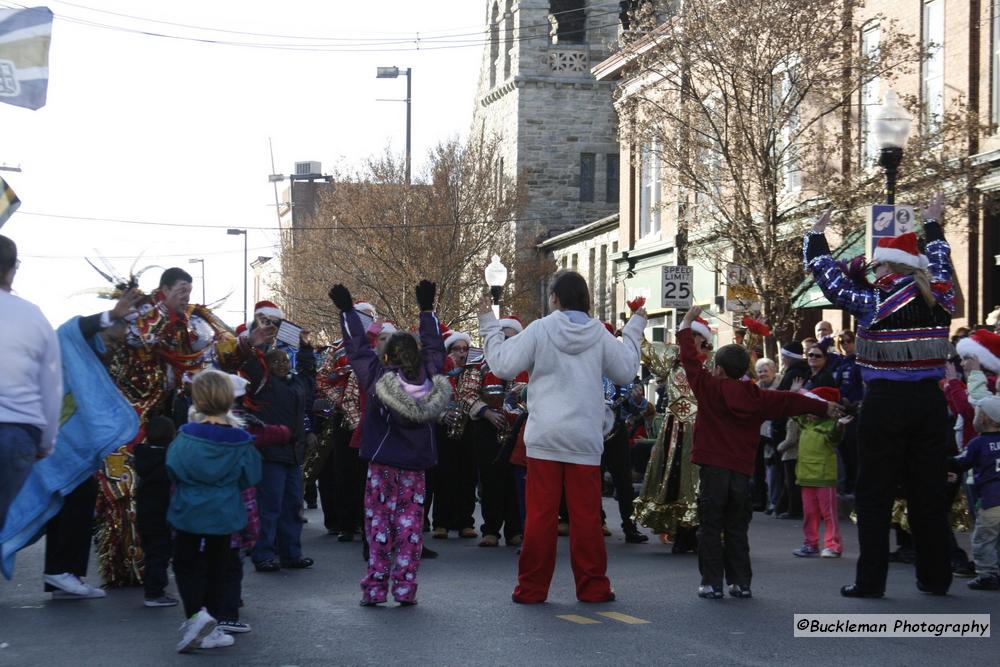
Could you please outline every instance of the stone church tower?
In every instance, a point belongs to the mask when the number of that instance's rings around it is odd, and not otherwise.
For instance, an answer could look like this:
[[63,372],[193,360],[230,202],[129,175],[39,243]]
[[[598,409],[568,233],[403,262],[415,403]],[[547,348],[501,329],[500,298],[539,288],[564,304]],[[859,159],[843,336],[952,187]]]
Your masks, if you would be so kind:
[[604,0],[489,0],[486,4],[490,39],[485,49],[474,113],[473,132],[501,137],[502,147],[499,168],[509,177],[521,176],[527,192],[527,205],[517,225],[518,246],[533,247],[545,238],[618,213],[619,169],[616,117],[612,103],[613,83],[596,81],[590,71],[618,43],[620,2]]

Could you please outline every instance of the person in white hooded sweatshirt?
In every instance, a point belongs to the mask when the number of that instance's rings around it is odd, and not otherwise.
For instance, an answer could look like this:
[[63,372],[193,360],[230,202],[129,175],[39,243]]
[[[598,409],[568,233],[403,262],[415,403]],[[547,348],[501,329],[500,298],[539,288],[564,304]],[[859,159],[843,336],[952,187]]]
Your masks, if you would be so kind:
[[635,378],[640,366],[640,346],[647,313],[639,309],[623,329],[621,342],[613,337],[598,320],[590,317],[590,297],[586,280],[577,272],[561,271],[554,276],[548,293],[549,315],[530,324],[517,336],[506,340],[499,322],[493,314],[488,297],[484,297],[478,322],[488,364],[496,376],[510,380],[523,371],[529,372],[528,419],[524,436],[528,460],[526,500],[527,508],[517,586],[512,596],[513,602],[530,604],[545,602],[555,565],[558,509],[564,489],[573,529],[570,535],[571,560],[578,600],[585,602],[606,602],[616,599],[606,575],[607,556],[601,526],[601,462],[605,424],[605,409],[602,376],[617,384],[627,384]]

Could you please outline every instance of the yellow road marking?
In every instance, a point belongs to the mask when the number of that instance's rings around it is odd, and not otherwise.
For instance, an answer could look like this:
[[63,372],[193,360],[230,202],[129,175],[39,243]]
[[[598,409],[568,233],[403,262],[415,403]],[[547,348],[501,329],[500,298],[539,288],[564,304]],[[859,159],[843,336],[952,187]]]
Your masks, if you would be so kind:
[[558,618],[575,623],[584,625],[591,624],[600,624],[601,621],[579,615],[569,614],[567,615],[557,615]]
[[617,612],[597,612],[599,615],[628,624],[648,624],[652,622],[643,619]]

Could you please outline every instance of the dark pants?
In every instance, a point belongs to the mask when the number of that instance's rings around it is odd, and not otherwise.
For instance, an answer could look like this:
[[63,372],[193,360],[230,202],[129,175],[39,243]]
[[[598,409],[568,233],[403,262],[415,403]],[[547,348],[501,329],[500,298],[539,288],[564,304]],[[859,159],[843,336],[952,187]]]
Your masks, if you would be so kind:
[[884,592],[887,577],[891,510],[897,488],[901,482],[908,504],[908,516],[916,557],[916,572],[918,580],[931,589],[947,589],[952,580],[946,486],[949,431],[945,398],[935,380],[918,382],[871,381],[860,415],[858,428],[859,466],[855,495],[860,551],[857,564],[856,585],[865,591]]
[[243,566],[244,562],[239,548],[230,548],[225,563],[220,603],[216,617],[218,621],[239,621],[239,608],[242,595]]
[[766,469],[764,455],[765,448],[770,442],[770,438],[762,436],[759,442],[755,462],[755,467],[751,485],[752,493],[752,500],[755,511],[762,511],[768,506],[768,496],[766,480]]
[[318,500],[318,478],[303,478],[303,498],[307,505],[316,505]]
[[144,558],[143,582],[146,599],[155,599],[164,595],[168,580],[168,568],[173,547],[173,541],[169,528],[165,530],[140,532],[140,543],[142,547]]
[[[94,523],[94,514],[98,489],[97,481],[93,477],[89,477],[64,498],[62,509],[46,525],[45,574],[56,575],[68,572],[80,577],[86,576],[91,548]],[[54,587],[46,585],[45,591],[55,591]]]
[[[364,486],[367,473],[367,462],[359,458],[359,450],[350,447],[350,440],[353,432],[346,429],[338,428],[334,432],[334,450],[330,458],[333,462],[333,484],[336,491],[332,497],[335,510],[327,521],[334,521],[326,526],[344,533],[352,534],[363,525]],[[324,513],[326,514],[327,501],[324,494]]]
[[634,491],[632,483],[630,456],[630,449],[626,426],[621,426],[613,436],[604,443],[604,451],[602,457],[602,470],[607,470],[611,476],[618,504],[621,521],[623,526],[632,524],[631,517],[633,509]]
[[858,456],[858,431],[857,420],[853,420],[845,426],[844,434],[839,447],[839,452],[843,468],[843,477],[841,485],[841,491],[846,494],[854,494],[857,476]]
[[797,484],[796,469],[797,459],[782,461],[784,483],[785,489],[785,499],[784,512],[792,517],[799,518],[803,517],[803,511],[801,497],[801,487]]
[[721,588],[724,576],[728,583],[749,587],[752,576],[748,537],[748,530],[752,515],[752,505],[750,495],[750,478],[746,475],[727,469],[702,464],[699,469],[700,485],[698,504],[699,525],[698,532],[698,557],[702,584]]
[[473,425],[468,423],[462,437],[454,439],[448,437],[445,428],[438,428],[437,441],[439,452],[437,471],[437,484],[432,518],[434,528],[442,527],[452,531],[475,527],[474,515],[476,500],[477,461],[472,436]]
[[299,466],[265,461],[262,466],[262,477],[257,486],[257,492],[261,526],[260,536],[254,548],[252,558],[255,563],[272,560],[277,557],[283,560],[293,560],[301,557],[301,541],[302,525],[299,521],[299,512],[301,505],[301,470]]
[[222,603],[224,586],[224,575],[230,550],[230,535],[199,535],[177,530],[174,543],[173,566],[177,588],[183,603],[185,616],[189,618],[204,607],[214,617],[218,619]]
[[498,461],[497,456],[501,448],[498,442],[496,429],[484,419],[473,423],[476,450],[478,455],[480,484],[482,489],[481,498],[481,506],[484,523],[481,528],[482,534],[500,536],[502,531],[506,541],[522,533],[522,529],[515,494],[514,482],[510,464],[505,461]]
[[0,425],[0,531],[3,528],[8,510],[29,476],[36,460],[36,456],[41,437],[41,430],[32,425],[4,423]]

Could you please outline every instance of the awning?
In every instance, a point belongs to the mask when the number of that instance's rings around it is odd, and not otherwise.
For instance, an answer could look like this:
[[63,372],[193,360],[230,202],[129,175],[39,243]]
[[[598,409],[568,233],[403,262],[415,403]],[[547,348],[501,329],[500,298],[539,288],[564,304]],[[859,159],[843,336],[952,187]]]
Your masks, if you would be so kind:
[[[797,309],[808,308],[824,308],[832,306],[810,273],[793,292],[793,308]],[[849,259],[865,254],[865,230],[861,229],[847,235],[837,249],[832,252],[832,256],[836,259],[844,258]]]

